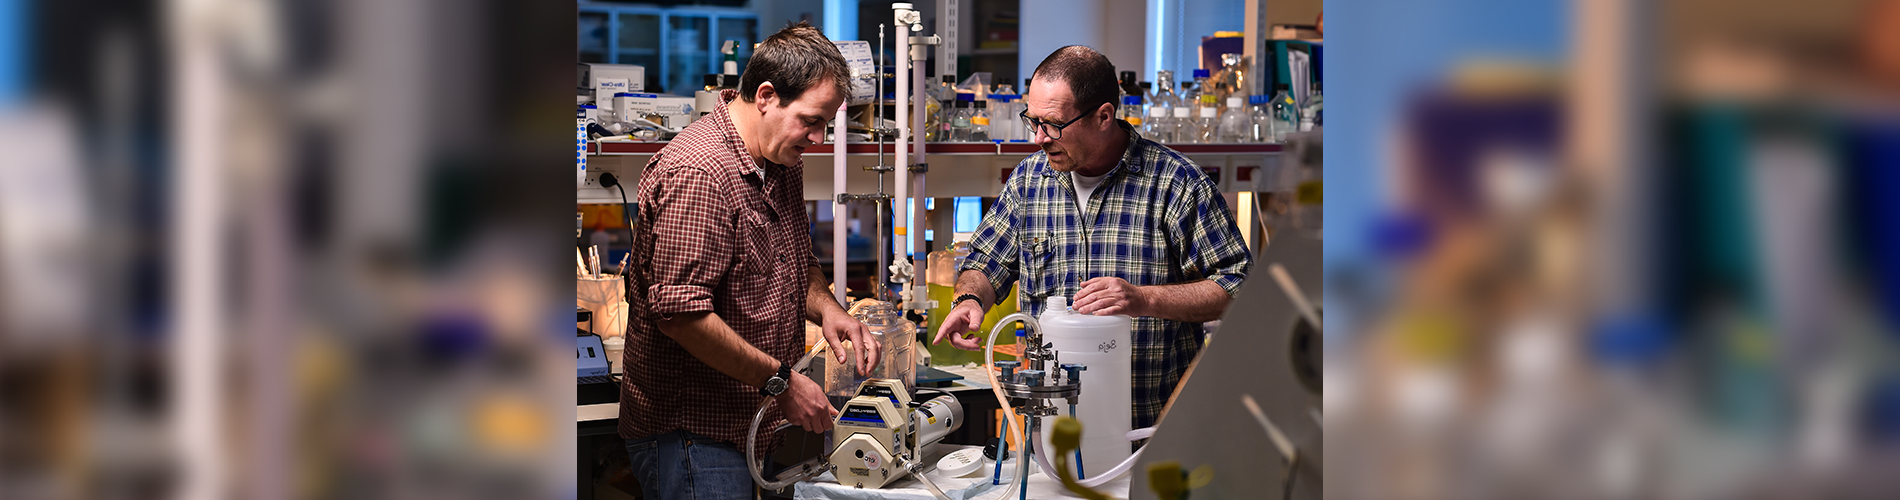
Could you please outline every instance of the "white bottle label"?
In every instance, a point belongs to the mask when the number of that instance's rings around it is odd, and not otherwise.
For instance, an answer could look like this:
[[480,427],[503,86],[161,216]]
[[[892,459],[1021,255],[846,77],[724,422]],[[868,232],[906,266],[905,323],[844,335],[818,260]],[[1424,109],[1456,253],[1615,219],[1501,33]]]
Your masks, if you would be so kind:
[[1212,118],[1216,117],[1217,111],[1215,108],[1200,108],[1200,118]]
[[1173,112],[1174,118],[1186,118],[1190,117],[1190,113],[1189,109],[1185,107],[1175,108],[1174,107]]

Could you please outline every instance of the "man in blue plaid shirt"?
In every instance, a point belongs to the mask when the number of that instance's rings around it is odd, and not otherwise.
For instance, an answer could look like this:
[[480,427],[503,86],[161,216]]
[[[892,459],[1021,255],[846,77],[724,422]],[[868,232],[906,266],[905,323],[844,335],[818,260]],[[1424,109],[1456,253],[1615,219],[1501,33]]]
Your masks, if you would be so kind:
[[1105,56],[1085,46],[1060,48],[1035,68],[1023,115],[1042,151],[1021,161],[1004,185],[999,200],[979,225],[956,285],[957,300],[934,338],[967,350],[981,349],[980,341],[965,336],[981,323],[984,311],[997,302],[996,294],[1020,280],[1020,304],[1030,315],[1040,315],[1050,297],[1069,297],[1075,313],[1132,316],[1132,426],[1151,427],[1203,343],[1202,322],[1218,320],[1248,272],[1253,258],[1220,191],[1199,167],[1175,151],[1142,137],[1115,113],[1119,93],[1113,67]]

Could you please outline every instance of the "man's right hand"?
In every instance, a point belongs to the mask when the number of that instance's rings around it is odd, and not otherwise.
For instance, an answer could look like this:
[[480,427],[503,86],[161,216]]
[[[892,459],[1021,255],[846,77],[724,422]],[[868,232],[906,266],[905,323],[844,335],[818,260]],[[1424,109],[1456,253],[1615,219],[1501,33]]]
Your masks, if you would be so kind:
[[775,397],[777,403],[788,422],[812,432],[822,432],[832,428],[832,419],[837,413],[819,386],[804,374],[794,372],[786,390]]
[[984,313],[976,300],[966,300],[955,305],[946,315],[934,340],[933,345],[942,343],[947,336],[950,340],[951,345],[959,349],[972,351],[981,350],[983,341],[963,335],[968,332],[984,333],[975,331],[982,325]]

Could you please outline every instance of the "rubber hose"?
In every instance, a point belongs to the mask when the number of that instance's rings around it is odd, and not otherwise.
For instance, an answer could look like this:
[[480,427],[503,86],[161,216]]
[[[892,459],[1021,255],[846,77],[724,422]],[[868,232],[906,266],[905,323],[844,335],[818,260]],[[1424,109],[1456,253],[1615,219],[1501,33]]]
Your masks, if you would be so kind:
[[[1129,471],[1145,449],[1145,444],[1142,448],[1138,449],[1129,457],[1105,473],[1083,480],[1078,479],[1078,483],[1086,487],[1093,488],[1104,484]],[[1153,433],[1153,427],[1128,432],[1127,436],[1131,441],[1147,437]],[[1036,459],[1038,465],[1044,473],[1057,478],[1054,468],[1049,465],[1045,458],[1039,454]],[[1139,432],[1141,437],[1136,437]]]
[[[756,447],[756,439],[763,416],[769,406],[775,403],[775,398],[763,398],[752,420],[745,444],[749,472],[756,485],[764,489],[775,491],[807,477],[795,477],[777,482],[769,482],[762,478]],[[793,372],[801,373],[808,369],[812,358],[825,351],[825,344],[821,344],[793,365]],[[784,423],[774,427],[772,432],[776,433],[792,425],[788,423]]]

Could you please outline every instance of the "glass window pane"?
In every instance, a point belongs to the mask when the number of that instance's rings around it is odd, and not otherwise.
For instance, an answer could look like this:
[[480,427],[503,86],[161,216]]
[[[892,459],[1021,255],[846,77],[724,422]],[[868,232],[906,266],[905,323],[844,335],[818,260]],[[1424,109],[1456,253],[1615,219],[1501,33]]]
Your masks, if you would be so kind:
[[670,19],[671,36],[667,41],[668,61],[662,91],[680,95],[692,95],[693,91],[703,86],[703,75],[709,72],[715,59],[717,47],[711,39],[709,17],[674,15]]
[[981,199],[977,197],[956,197],[954,204],[955,208],[954,231],[959,232],[975,232],[981,220]]
[[621,51],[659,50],[660,46],[660,17],[655,14],[647,14],[628,13],[619,15],[618,45]]
[[578,19],[577,31],[578,37],[578,48],[583,58],[587,58],[590,54],[597,58],[606,53],[608,46],[609,28],[606,14],[600,13],[580,13]]
[[660,80],[658,71],[660,59],[658,53],[646,54],[641,54],[622,51],[615,63],[624,64],[639,65],[646,69],[646,81],[641,82],[644,91],[653,92],[655,86],[659,84]]

